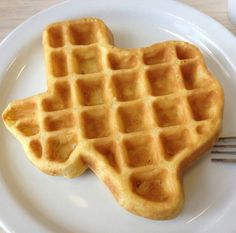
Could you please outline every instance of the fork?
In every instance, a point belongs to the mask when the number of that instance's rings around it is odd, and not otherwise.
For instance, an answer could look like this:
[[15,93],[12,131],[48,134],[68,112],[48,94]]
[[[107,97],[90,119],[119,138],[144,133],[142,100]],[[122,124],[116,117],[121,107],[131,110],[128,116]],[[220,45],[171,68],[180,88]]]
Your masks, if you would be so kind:
[[[213,154],[217,154],[232,155],[236,155],[236,137],[220,137],[218,141],[214,146],[212,151],[210,152]],[[211,161],[216,162],[223,162],[232,163],[236,163],[236,158],[212,158]]]

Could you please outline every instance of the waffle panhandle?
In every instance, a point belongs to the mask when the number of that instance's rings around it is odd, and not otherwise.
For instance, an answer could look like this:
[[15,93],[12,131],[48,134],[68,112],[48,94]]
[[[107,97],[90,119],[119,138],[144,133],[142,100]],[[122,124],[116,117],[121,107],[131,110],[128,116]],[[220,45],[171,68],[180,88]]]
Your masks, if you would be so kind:
[[48,91],[22,100],[17,100],[9,104],[3,114],[4,121],[9,130],[15,135],[22,144],[31,162],[37,167],[47,174],[71,177],[79,176],[89,167],[103,181],[113,194],[119,204],[131,212],[152,219],[166,219],[173,218],[182,209],[184,199],[182,178],[183,172],[214,144],[217,138],[221,127],[223,104],[223,92],[219,83],[208,70],[199,49],[188,43],[180,41],[173,41],[156,44],[146,48],[130,49],[121,49],[113,46],[113,35],[101,20],[89,18],[55,23],[48,26],[43,33],[43,43],[47,72]]

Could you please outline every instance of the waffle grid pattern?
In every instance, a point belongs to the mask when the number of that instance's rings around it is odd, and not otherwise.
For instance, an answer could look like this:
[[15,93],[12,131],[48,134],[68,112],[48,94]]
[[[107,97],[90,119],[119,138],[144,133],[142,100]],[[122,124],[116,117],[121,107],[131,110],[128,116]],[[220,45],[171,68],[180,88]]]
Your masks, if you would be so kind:
[[[209,74],[199,50],[195,47],[185,42],[167,42],[140,49],[121,49],[111,46],[112,38],[103,24],[96,20],[84,20],[59,23],[50,25],[44,32],[44,47],[47,70],[48,92],[30,98],[23,103],[15,104],[6,118],[10,122],[14,122],[14,127],[18,135],[28,142],[30,152],[39,160],[46,160],[50,164],[66,164],[67,160],[80,154],[94,157],[94,161],[103,157],[108,170],[115,174],[114,176],[125,175],[128,184],[132,191],[148,201],[162,202],[170,199],[174,191],[165,184],[171,182],[167,176],[171,169],[177,171],[177,167],[189,152],[188,151],[209,129],[215,118],[219,117],[221,109],[215,104],[215,100],[220,98],[216,80]],[[115,195],[114,189],[105,182]]]

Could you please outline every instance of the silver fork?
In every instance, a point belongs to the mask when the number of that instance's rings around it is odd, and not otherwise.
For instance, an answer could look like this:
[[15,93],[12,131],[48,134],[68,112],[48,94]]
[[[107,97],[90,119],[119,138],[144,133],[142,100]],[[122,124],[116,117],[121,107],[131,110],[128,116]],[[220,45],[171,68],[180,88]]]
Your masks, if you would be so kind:
[[[236,137],[220,137],[218,141],[214,146],[211,152],[213,154],[217,154],[232,155],[236,155]],[[236,158],[212,158],[211,161],[216,162],[223,162],[232,163],[236,163]]]

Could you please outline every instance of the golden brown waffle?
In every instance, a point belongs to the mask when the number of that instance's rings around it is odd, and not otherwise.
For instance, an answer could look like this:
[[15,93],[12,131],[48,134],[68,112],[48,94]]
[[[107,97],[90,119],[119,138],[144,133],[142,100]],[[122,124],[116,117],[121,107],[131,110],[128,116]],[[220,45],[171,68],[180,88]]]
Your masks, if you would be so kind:
[[223,103],[223,91],[217,80],[211,75],[207,69],[200,51],[194,46],[186,42],[174,41],[166,42],[139,49],[120,49],[113,46],[113,38],[111,33],[101,20],[89,19],[62,22],[49,25],[45,30],[43,36],[43,42],[47,71],[48,92],[22,100],[11,102],[3,114],[4,122],[11,132],[19,139],[32,163],[43,171],[51,175],[62,175],[68,177],[74,177],[79,175],[89,166],[96,174],[109,188],[121,206],[136,214],[153,219],[166,219],[174,217],[182,208],[184,197],[183,193],[182,176],[185,169],[209,149],[216,140],[221,126]]

